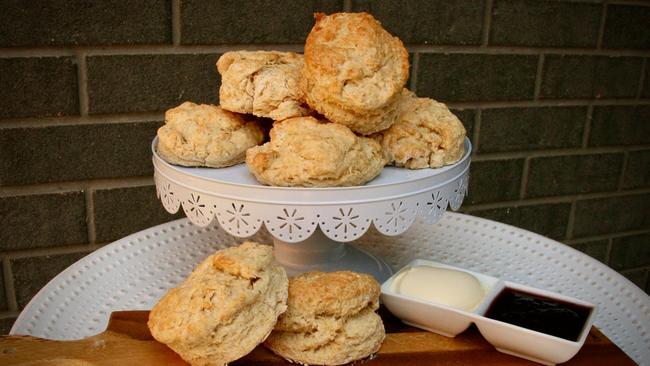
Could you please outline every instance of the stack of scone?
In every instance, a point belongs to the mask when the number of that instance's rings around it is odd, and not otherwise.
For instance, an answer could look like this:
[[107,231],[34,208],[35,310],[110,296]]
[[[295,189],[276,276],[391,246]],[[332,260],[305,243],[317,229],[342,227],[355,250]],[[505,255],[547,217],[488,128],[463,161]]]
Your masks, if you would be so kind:
[[274,261],[271,247],[247,241],[239,246],[222,250],[204,260],[183,283],[171,290],[155,305],[150,314],[148,325],[154,339],[166,344],[186,361],[193,365],[225,365],[246,355],[263,342],[274,352],[290,361],[304,364],[339,365],[368,357],[378,351],[385,336],[382,320],[376,313],[380,291],[378,283],[370,276],[347,271],[330,273],[310,272],[288,280],[284,269]]
[[[386,164],[410,169],[435,168],[458,161],[464,153],[465,128],[445,105],[428,98],[419,98],[404,87],[409,77],[408,53],[399,39],[389,34],[371,15],[364,13],[340,13],[328,15],[317,13],[316,23],[307,38],[303,55],[289,52],[261,51],[240,51],[224,53],[217,62],[217,69],[221,75],[220,106],[197,105],[187,102],[165,114],[166,123],[159,131],[158,154],[169,163],[190,166],[223,167],[245,162],[258,181],[266,185],[316,187],[362,185],[379,175]],[[263,127],[267,120],[273,120],[269,141],[264,144]]]

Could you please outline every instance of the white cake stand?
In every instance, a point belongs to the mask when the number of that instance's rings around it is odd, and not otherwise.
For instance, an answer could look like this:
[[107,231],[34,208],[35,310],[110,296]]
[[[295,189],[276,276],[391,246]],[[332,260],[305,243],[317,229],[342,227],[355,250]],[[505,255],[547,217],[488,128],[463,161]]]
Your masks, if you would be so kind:
[[264,225],[274,239],[274,255],[290,275],[316,269],[328,271],[347,269],[371,274],[381,283],[392,274],[392,269],[381,259],[363,250],[344,243],[357,239],[367,231],[372,223],[381,234],[392,236],[400,234],[407,230],[419,214],[429,223],[434,223],[442,217],[448,206],[455,210],[459,208],[467,192],[471,149],[470,141],[465,139],[465,153],[459,162],[442,168],[413,170],[391,167],[385,168],[380,176],[363,186],[351,187],[318,188],[270,187],[259,184],[243,164],[222,169],[180,167],[165,162],[156,152],[157,137],[152,144],[154,176],[158,196],[167,212],[174,213],[182,207],[189,220],[198,226],[205,227],[215,219],[225,231],[234,236],[244,238],[252,236]]

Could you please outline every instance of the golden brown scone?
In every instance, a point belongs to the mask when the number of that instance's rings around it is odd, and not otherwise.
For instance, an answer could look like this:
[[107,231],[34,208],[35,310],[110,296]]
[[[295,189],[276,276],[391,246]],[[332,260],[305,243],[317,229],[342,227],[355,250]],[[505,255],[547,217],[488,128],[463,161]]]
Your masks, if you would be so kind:
[[246,154],[246,163],[249,169],[261,183],[276,186],[288,186],[321,187],[362,185],[379,175],[385,163],[380,145],[372,139],[357,136],[348,128],[342,125],[319,121],[312,117],[297,117],[275,123],[270,132],[270,141],[263,145],[250,148]]
[[189,166],[225,167],[238,164],[244,161],[246,150],[263,142],[264,134],[259,122],[252,120],[246,121],[243,116],[224,110],[217,106],[186,102],[177,107],[169,110],[165,114],[165,125],[158,129],[158,139],[157,152],[167,162],[178,165]]
[[266,117],[277,120],[306,115],[310,112],[304,103],[304,98],[299,83],[304,62],[303,55],[290,52],[262,51],[235,51],[222,54],[217,63],[217,70],[221,74],[220,103],[222,108],[235,112],[253,114],[260,117]]
[[264,344],[272,351],[290,361],[302,364],[333,365],[340,365],[367,357],[378,351],[385,336],[382,320],[375,312],[378,307],[379,285],[371,276],[347,271],[329,273],[319,272],[309,272],[289,280],[289,290],[288,309],[280,318],[274,330]]
[[196,267],[189,277],[177,287],[169,291],[156,305],[150,313],[148,325],[154,338],[167,345],[186,361],[193,365],[224,365],[246,355],[267,338],[277,321],[278,316],[285,311],[288,292],[288,281],[284,269],[273,260],[272,247],[251,242],[245,242],[239,246],[221,250],[209,257]]
[[305,46],[305,64],[302,83],[307,103],[313,108],[333,122],[347,125],[355,132],[366,135],[386,129],[394,122],[396,100],[408,78],[409,72],[408,53],[399,39],[390,35],[369,13],[338,13],[327,16],[318,12],[316,16],[316,23],[307,38]]
[[397,121],[388,129],[373,136],[381,143],[387,162],[394,165],[411,169],[435,168],[454,163],[458,161],[464,153],[464,139],[466,135],[466,130],[461,122],[444,104],[428,98],[419,98],[412,92],[405,90],[399,102]]

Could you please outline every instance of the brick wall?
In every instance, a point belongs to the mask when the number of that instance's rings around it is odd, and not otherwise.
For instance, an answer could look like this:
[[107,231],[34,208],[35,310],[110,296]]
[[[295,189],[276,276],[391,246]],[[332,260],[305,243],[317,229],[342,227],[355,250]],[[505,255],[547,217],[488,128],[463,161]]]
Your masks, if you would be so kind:
[[316,11],[362,10],[371,12],[408,45],[412,62],[411,88],[419,94],[448,102],[465,124],[475,147],[469,195],[463,208],[464,212],[520,226],[572,245],[620,271],[646,291],[650,289],[650,69],[650,3],[642,1],[542,1],[538,0],[376,1],[246,1],[162,0],[104,1],[56,0],[33,2],[2,0],[0,4],[0,253],[0,329],[6,332],[19,312],[40,287],[63,268],[89,252],[133,232],[176,218],[162,210],[152,183],[149,144],[163,118],[163,111],[186,100],[217,103],[219,79],[214,64],[219,54],[232,49],[273,49],[299,51],[313,21],[311,14]]

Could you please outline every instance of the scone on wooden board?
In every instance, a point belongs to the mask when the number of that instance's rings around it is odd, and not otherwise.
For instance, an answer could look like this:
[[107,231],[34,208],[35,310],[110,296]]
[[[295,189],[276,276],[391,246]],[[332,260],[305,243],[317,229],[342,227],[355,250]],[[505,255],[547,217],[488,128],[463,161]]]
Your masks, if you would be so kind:
[[270,132],[270,142],[249,149],[246,154],[246,164],[257,180],[264,184],[278,186],[325,187],[362,185],[379,175],[385,163],[380,144],[370,138],[356,136],[350,129],[345,126],[318,120],[312,117],[297,117],[275,123]]
[[464,139],[466,135],[466,131],[461,121],[444,104],[428,98],[419,98],[413,93],[405,89],[399,101],[397,118],[395,123],[388,129],[373,136],[381,143],[388,164],[411,169],[436,168],[455,163],[464,155]]
[[238,246],[221,250],[206,259],[198,265],[186,280],[177,287],[172,289],[155,305],[150,314],[148,324],[151,333],[156,340],[167,345],[186,361],[193,365],[221,366],[238,359],[250,352],[267,338],[277,321],[278,316],[287,309],[288,283],[285,269],[275,262],[272,251],[272,247],[251,242],[246,242]]
[[307,104],[331,121],[345,125],[358,134],[366,135],[386,129],[393,123],[396,116],[396,102],[409,76],[408,53],[400,40],[387,32],[369,13],[339,13],[328,15],[316,13],[316,23],[307,37],[304,51],[305,59],[302,83]]
[[287,311],[281,316],[272,333],[264,344],[275,353],[290,361],[306,365],[340,365],[368,357],[378,351],[385,337],[384,327],[381,318],[377,313],[380,290],[379,284],[369,275],[345,271],[327,273],[323,272],[307,272],[289,280],[289,294]]
[[251,118],[247,119],[243,116],[223,109],[218,106],[186,102],[165,112],[165,125],[159,128],[157,152],[167,162],[178,165],[187,166],[213,167],[218,168],[238,164],[244,162],[246,150],[263,142],[264,134],[259,122]]
[[304,98],[299,83],[304,62],[303,55],[290,52],[264,51],[233,51],[222,54],[217,63],[217,69],[221,76],[221,84],[219,94],[222,108],[235,112],[250,114],[275,120],[282,120],[287,118],[308,115],[310,111],[304,103]]

